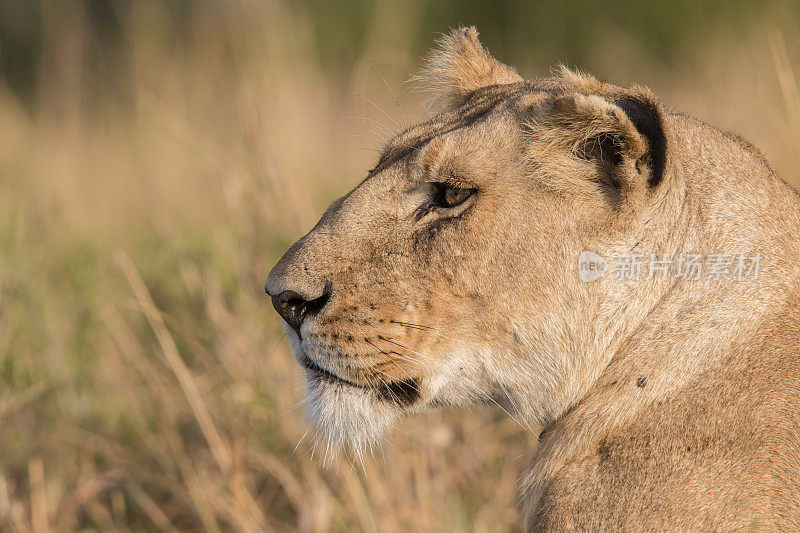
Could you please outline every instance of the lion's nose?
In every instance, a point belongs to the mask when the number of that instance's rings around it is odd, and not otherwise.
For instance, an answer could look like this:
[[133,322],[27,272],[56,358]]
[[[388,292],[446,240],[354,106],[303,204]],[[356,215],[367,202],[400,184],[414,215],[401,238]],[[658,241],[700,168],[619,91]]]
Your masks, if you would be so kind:
[[273,306],[282,318],[299,334],[302,323],[304,319],[318,312],[327,303],[330,294],[327,288],[320,297],[313,299],[307,299],[297,292],[290,290],[286,290],[272,297]]

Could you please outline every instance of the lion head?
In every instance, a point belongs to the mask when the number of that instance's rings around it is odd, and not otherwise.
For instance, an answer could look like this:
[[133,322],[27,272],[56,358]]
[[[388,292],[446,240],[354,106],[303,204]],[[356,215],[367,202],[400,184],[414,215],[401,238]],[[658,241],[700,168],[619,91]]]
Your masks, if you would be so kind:
[[676,209],[675,187],[670,187],[663,108],[645,88],[620,88],[564,69],[555,77],[527,81],[483,50],[474,28],[454,30],[432,55],[424,74],[444,106],[440,114],[393,137],[364,181],[329,207],[315,227],[288,250],[270,273],[265,287],[281,317],[295,358],[304,369],[310,417],[329,443],[369,446],[402,415],[437,406],[495,402],[533,424],[546,426],[575,403],[608,361],[611,348],[662,293],[658,280],[628,286],[606,276],[587,284],[578,277],[578,258],[586,249],[605,257],[641,245],[655,250]]

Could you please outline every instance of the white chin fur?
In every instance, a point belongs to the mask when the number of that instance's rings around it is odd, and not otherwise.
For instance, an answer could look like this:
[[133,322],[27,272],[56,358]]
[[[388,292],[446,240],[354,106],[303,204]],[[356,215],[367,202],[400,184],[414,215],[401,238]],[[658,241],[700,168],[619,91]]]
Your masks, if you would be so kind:
[[[306,418],[308,423],[316,429],[318,437],[316,441],[325,443],[329,452],[335,452],[344,446],[350,447],[356,456],[360,457],[365,450],[371,450],[384,434],[396,421],[400,414],[397,406],[378,398],[373,392],[343,384],[330,382],[304,371],[307,409]],[[299,363],[304,357],[299,336],[284,322],[284,328],[294,357]]]
[[307,421],[318,430],[319,440],[325,442],[331,451],[337,451],[344,445],[348,445],[357,456],[366,450],[371,450],[387,429],[393,425],[399,414],[397,407],[376,397],[374,393],[346,385],[319,380],[313,376],[306,376]]

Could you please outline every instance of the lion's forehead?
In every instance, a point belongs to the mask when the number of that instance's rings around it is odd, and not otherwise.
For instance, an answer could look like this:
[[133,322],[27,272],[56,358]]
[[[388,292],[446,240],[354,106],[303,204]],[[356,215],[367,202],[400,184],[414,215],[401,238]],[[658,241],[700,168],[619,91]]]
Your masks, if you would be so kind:
[[555,86],[530,81],[512,84],[488,87],[477,91],[460,107],[445,111],[429,120],[413,126],[398,134],[387,143],[375,167],[370,171],[369,177],[386,169],[394,163],[419,150],[435,139],[451,132],[476,125],[486,120],[492,112],[502,105],[510,102],[524,95],[534,93],[553,93]]
[[437,138],[452,132],[477,125],[485,121],[497,109],[503,107],[513,107],[515,103],[520,101],[531,102],[545,98],[561,95],[572,89],[562,78],[540,78],[504,85],[495,85],[478,89],[459,107],[446,110],[427,121],[412,126],[398,134],[386,144],[376,165],[369,173],[368,178],[386,169],[396,162],[421,149]]

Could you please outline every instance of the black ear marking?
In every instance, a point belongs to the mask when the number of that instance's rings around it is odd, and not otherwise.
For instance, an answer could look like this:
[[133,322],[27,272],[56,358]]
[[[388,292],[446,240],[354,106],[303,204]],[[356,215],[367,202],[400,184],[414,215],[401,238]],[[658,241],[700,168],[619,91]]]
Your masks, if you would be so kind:
[[647,140],[649,147],[648,151],[637,164],[637,171],[640,167],[640,161],[651,168],[651,173],[648,183],[653,188],[661,183],[666,163],[666,155],[667,143],[660,111],[655,103],[643,97],[633,96],[623,96],[615,102],[626,114],[634,126]]

